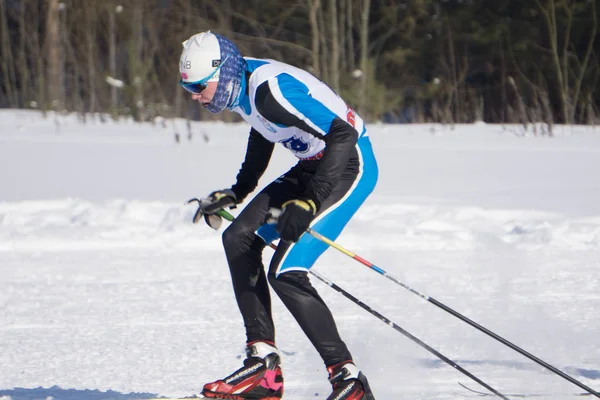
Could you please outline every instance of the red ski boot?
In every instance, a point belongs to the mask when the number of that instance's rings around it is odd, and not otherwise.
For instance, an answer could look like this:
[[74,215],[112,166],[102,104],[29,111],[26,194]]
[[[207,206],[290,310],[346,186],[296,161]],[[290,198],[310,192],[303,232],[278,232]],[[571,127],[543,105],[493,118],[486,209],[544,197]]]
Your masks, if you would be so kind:
[[277,348],[265,342],[257,342],[247,347],[246,352],[247,357],[244,361],[244,366],[223,379],[210,383],[205,384],[202,393],[202,395],[208,398],[242,400],[278,400],[282,398],[283,392],[283,378],[280,366],[280,357]]
[[333,391],[326,400],[375,400],[368,383],[367,379],[352,362],[343,362],[327,368],[329,375],[329,379],[332,385]]

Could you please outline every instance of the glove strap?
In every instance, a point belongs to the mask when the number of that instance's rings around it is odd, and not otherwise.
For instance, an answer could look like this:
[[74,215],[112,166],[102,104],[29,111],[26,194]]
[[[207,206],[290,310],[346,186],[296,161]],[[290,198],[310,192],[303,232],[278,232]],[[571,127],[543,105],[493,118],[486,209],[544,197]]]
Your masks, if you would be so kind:
[[214,192],[211,196],[214,201],[218,201],[226,197],[232,197],[231,195],[222,191],[216,191],[218,192]]
[[316,214],[317,210],[316,204],[313,200],[309,199],[305,200],[295,199],[294,200],[290,200],[284,203],[283,203],[282,207],[283,211],[288,205],[293,204],[303,209],[312,213],[313,215]]

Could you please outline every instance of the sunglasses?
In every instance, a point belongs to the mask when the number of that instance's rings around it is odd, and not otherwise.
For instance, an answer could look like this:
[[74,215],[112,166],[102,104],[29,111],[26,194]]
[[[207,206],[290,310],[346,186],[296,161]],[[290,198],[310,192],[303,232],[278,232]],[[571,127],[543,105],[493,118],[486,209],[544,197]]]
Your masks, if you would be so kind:
[[199,94],[206,89],[207,85],[206,79],[201,80],[196,82],[185,82],[181,79],[179,83],[184,89],[190,93],[195,94]]

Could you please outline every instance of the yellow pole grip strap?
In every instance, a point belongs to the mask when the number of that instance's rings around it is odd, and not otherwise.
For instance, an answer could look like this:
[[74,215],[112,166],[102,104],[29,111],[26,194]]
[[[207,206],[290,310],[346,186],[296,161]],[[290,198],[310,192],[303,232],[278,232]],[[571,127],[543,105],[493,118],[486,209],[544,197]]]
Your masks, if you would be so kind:
[[293,199],[295,200],[290,200],[286,202],[282,205],[282,210],[286,208],[286,206],[290,204],[294,204],[303,209],[312,213],[313,215],[316,214],[317,208],[315,202],[312,200],[305,200]]

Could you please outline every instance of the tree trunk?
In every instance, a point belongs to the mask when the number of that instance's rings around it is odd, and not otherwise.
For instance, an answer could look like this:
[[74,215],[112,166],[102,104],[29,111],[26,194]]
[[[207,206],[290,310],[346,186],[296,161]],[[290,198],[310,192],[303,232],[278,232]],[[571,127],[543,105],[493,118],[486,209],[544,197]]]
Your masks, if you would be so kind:
[[[75,108],[75,105],[80,106],[80,101],[76,98],[79,94],[78,89],[79,81],[79,77],[76,53],[69,39],[67,29],[71,29],[68,23],[67,12],[75,14],[74,10],[68,10],[65,3],[61,2],[59,5],[58,20],[59,18],[59,32],[60,44],[59,48],[60,70],[59,95],[59,100],[60,110],[71,109]],[[67,87],[70,82],[71,86],[70,94],[71,101],[68,105]]]
[[143,1],[137,0],[131,6],[133,7],[132,26],[132,36],[130,50],[129,75],[129,82],[133,88],[133,101],[132,108],[135,112],[136,119],[139,121],[144,121],[144,83],[143,81],[145,77],[143,72],[145,68],[143,58]]
[[371,0],[363,0],[363,6],[361,16],[360,45],[361,43],[360,54],[360,67],[362,74],[360,81],[360,89],[358,99],[359,104],[358,111],[362,118],[367,118],[365,107],[367,99],[368,83],[368,54],[369,32],[369,26],[370,6]]
[[347,37],[347,65],[348,71],[352,72],[355,69],[356,63],[355,64],[356,57],[354,45],[353,30],[354,32],[353,7],[353,0],[346,0],[347,2],[346,11],[347,29],[346,33]]
[[0,0],[0,33],[3,58],[1,64],[3,80],[5,83],[6,96],[8,105],[12,107],[17,107],[18,102],[16,99],[17,97],[16,90],[13,86],[15,82],[14,71],[13,65],[14,65],[10,43],[8,24],[8,16],[5,9],[4,0]]
[[95,44],[96,28],[96,11],[93,4],[89,3],[84,6],[87,23],[86,29],[87,59],[87,66],[88,78],[87,78],[89,102],[89,112],[93,114],[97,112],[96,76],[96,65],[95,52],[96,48]]
[[331,69],[328,61],[329,51],[326,28],[325,19],[323,9],[320,5],[317,15],[318,23],[320,27],[319,34],[320,50],[321,58],[320,56],[321,64],[320,68],[321,74],[321,78],[324,82],[329,83],[331,82],[330,77],[331,77],[330,72]]
[[340,53],[339,58],[341,65],[341,71],[348,72],[347,54],[346,50],[347,36],[347,31],[346,8],[347,4],[346,0],[340,0],[340,9],[338,15],[339,19],[339,23],[338,25],[340,30],[339,37],[339,45]]
[[548,6],[544,7],[539,0],[536,0],[538,7],[543,15],[548,32],[548,38],[550,43],[553,68],[558,90],[559,105],[561,114],[561,119],[563,123],[570,123],[568,109],[568,96],[567,89],[568,83],[565,79],[566,74],[568,74],[568,71],[563,71],[563,65],[558,45],[558,28],[556,16],[556,5],[554,0],[548,0]]
[[[46,72],[44,64],[44,51],[41,44],[39,35],[31,35],[32,43],[31,55],[34,61],[35,75],[37,78],[35,82],[36,84],[36,93],[34,97],[37,103],[36,106],[40,108],[46,117],[47,105],[47,101]],[[31,11],[31,17],[32,21],[41,21],[38,8],[34,6]],[[36,24],[30,28],[38,30],[39,26]]]
[[[446,20],[447,25],[448,55],[449,53],[450,70],[452,82],[452,94],[450,100],[450,108],[451,122],[459,122],[460,114],[462,110],[462,106],[460,96],[458,90],[458,81],[457,77],[458,75],[453,36],[453,34],[451,26],[450,21]],[[453,97],[455,101],[451,101]]]
[[[117,12],[114,2],[110,2],[108,8],[108,14],[109,22],[108,31],[109,38],[108,42],[109,48],[109,69],[111,78],[117,79],[116,56],[116,19],[115,15]],[[115,117],[116,116],[118,107],[118,89],[115,85],[111,85],[111,111]]]
[[315,76],[320,77],[321,73],[320,64],[320,50],[319,39],[320,37],[318,20],[317,15],[320,8],[320,0],[308,0],[309,10],[309,18],[311,29],[312,40],[311,42],[312,58],[312,62],[313,72]]
[[47,89],[48,99],[51,104],[51,108],[56,110],[61,108],[60,99],[61,84],[62,80],[60,42],[60,32],[59,27],[60,25],[58,4],[58,0],[48,0],[48,7],[46,25],[46,39],[45,46],[47,53],[47,81],[48,85]]
[[21,81],[21,99],[20,106],[25,107],[29,106],[29,103],[32,98],[30,84],[31,79],[30,75],[30,71],[28,63],[28,47],[27,42],[26,27],[32,28],[31,24],[36,24],[38,19],[33,19],[26,24],[26,17],[31,18],[27,11],[27,1],[21,1],[21,6],[19,16],[19,33],[20,37],[19,44],[20,51],[19,58],[19,73]]
[[[187,92],[178,86],[174,92],[174,115],[179,116],[183,115],[189,122],[190,111],[189,113],[189,108],[186,104],[186,112],[182,113],[185,98],[183,97]],[[192,12],[191,3],[192,0],[188,0],[183,3],[185,13],[184,20],[188,27],[191,23]],[[191,133],[191,129],[188,133],[188,139],[192,140],[191,139],[192,131]],[[182,49],[182,47],[179,48]]]
[[331,66],[330,83],[334,91],[339,93],[340,89],[339,83],[340,81],[339,60],[340,56],[339,45],[338,20],[337,0],[329,0],[329,6],[331,29]]
[[[590,38],[588,44],[580,70],[576,80],[572,103],[573,103],[572,112],[570,119],[575,123],[575,113],[580,96],[582,84],[586,73],[588,69],[589,62],[594,48],[594,43],[598,29],[598,18],[596,2],[592,1],[591,3],[592,29],[589,35]],[[581,106],[585,109],[586,105],[585,104]]]

